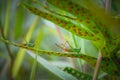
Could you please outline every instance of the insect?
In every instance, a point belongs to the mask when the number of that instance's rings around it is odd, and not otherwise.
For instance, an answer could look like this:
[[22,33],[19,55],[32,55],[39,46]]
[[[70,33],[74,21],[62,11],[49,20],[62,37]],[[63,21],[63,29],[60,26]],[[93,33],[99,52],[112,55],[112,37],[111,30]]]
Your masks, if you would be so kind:
[[[74,48],[70,45],[68,41],[67,41],[63,44],[59,45],[56,43],[55,43],[57,47],[58,47],[67,52],[75,52],[79,53],[81,49],[82,48]],[[66,47],[66,45],[65,47],[66,43],[71,47],[69,48]],[[62,46],[61,47],[61,45],[62,45]]]
[[34,47],[34,44],[32,43],[28,43],[24,38],[25,43],[21,43],[22,45],[30,47]]

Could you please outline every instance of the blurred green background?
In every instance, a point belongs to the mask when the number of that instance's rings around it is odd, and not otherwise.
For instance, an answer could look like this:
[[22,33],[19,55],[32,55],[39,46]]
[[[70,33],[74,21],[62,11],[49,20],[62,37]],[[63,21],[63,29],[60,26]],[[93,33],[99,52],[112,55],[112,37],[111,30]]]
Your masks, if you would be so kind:
[[[2,27],[2,29],[0,31],[5,30],[7,31],[6,34],[7,39],[13,42],[15,42],[21,44],[26,44],[26,42],[29,43],[34,44],[39,34],[40,38],[40,42],[39,49],[43,50],[59,52],[63,52],[63,50],[57,47],[55,44],[56,43],[60,45],[62,44],[60,43],[64,43],[67,41],[69,42],[71,46],[75,48],[75,44],[71,33],[64,29],[59,27],[56,25],[47,20],[44,19],[31,13],[22,7],[20,5],[21,2],[24,2],[24,0],[1,0],[0,3],[0,27]],[[34,62],[34,58],[30,56],[31,55],[26,52],[25,51],[25,55],[21,56],[20,55],[18,56],[19,48],[14,46],[10,45],[10,49],[14,58],[15,61],[17,57],[17,56],[23,58],[22,59],[22,64],[18,65],[19,66],[20,66],[20,70],[17,72],[14,73],[14,71],[12,72],[14,77],[15,74],[15,80],[29,80],[30,78],[31,73],[33,64]],[[74,59],[70,58],[53,56],[47,55],[40,55],[41,57],[42,58],[49,62],[52,65],[56,66],[61,69],[68,66],[73,67],[79,70],[85,66],[86,66],[86,62],[85,64],[83,60]],[[10,62],[8,53],[4,44],[5,43],[0,42],[0,80],[10,80],[9,67]],[[37,66],[35,72],[35,80],[63,80],[55,74],[54,74],[49,70],[45,67],[45,65],[38,61]],[[86,53],[91,56],[96,57],[97,57],[97,49],[87,40],[75,36],[78,46],[78,48],[81,48],[81,53]],[[116,15],[119,15],[120,11],[120,1],[118,0],[111,0],[111,8],[112,12]],[[105,7],[105,0],[92,0],[102,7]],[[89,67],[87,71],[88,74],[92,74],[92,71],[90,67]],[[83,1],[81,0],[76,0],[76,4],[78,1],[79,3]],[[32,37],[28,39],[27,36],[28,34],[32,34],[28,37]],[[29,4],[33,2],[30,0],[28,0]],[[69,44],[65,46],[68,48],[70,48]],[[39,0],[40,2],[45,1],[43,0]],[[4,29],[7,28],[4,26],[8,26],[8,29]],[[14,69],[17,66],[17,65],[14,65]],[[0,34],[1,38],[2,36],[2,34]],[[82,69],[84,72],[86,70]],[[85,5],[83,4],[82,4],[83,6]]]

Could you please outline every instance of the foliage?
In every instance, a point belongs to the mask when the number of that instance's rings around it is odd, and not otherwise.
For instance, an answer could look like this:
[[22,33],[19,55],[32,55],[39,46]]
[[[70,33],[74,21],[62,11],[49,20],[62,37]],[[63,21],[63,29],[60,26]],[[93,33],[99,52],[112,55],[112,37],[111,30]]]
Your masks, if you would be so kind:
[[[108,79],[113,78],[114,78],[119,80],[120,72],[120,64],[120,59],[119,54],[120,44],[119,25],[120,27],[119,19],[115,18],[117,11],[116,11],[112,13],[105,13],[104,9],[97,5],[99,4],[98,0],[94,0],[94,2],[91,2],[91,0],[81,0],[81,3],[77,3],[77,0],[44,0],[46,1],[39,0],[29,1],[25,0],[27,1],[20,1],[18,10],[19,9],[16,14],[16,22],[14,26],[14,31],[13,33],[9,33],[13,35],[14,32],[14,36],[13,40],[11,36],[11,35],[8,34],[9,28],[9,22],[8,24],[9,19],[10,11],[9,13],[10,6],[10,2],[8,2],[8,5],[6,15],[5,28],[2,27],[3,25],[1,24],[1,36],[0,41],[4,43],[5,43],[6,46],[9,54],[11,54],[9,50],[9,49],[13,51],[12,52],[17,53],[16,55],[12,54],[17,59],[13,59],[13,63],[12,61],[12,57],[10,57],[12,66],[12,70],[10,74],[12,74],[13,79],[18,79],[17,75],[20,68],[22,62],[25,56],[25,54],[26,50],[28,54],[27,56],[29,55],[34,59],[31,65],[33,64],[31,71],[30,79],[33,80],[37,78],[35,76],[37,67],[37,62],[49,71],[54,74],[54,75],[56,79],[65,80],[81,80],[79,79],[86,80],[91,80],[92,78],[93,73],[87,74],[85,74],[90,72],[85,72],[82,68],[84,68],[86,62],[91,66],[89,67],[87,66],[89,70],[92,67],[95,71],[95,66],[97,61],[97,57],[96,54],[98,54],[99,50],[102,54],[102,60],[100,66],[100,70],[99,75],[105,74],[104,73],[104,71],[108,75],[104,77],[108,77]],[[66,45],[70,47],[69,48],[64,46],[67,44],[61,44],[63,45],[62,49],[66,52],[59,51],[59,47],[56,47],[57,51],[56,50],[52,50],[50,46],[48,46],[46,41],[42,46],[42,40],[46,40],[44,38],[48,37],[49,41],[54,41],[55,44],[55,38],[50,38],[50,40],[48,36],[45,36],[44,32],[45,28],[43,28],[41,23],[44,19],[49,21],[57,25],[61,30],[61,34],[58,29],[54,30],[60,33],[54,37],[58,37],[62,39],[60,36],[64,30],[70,32],[73,36],[72,35],[73,40],[73,44],[75,44],[76,48],[71,47],[71,45]],[[51,55],[52,56],[57,56],[68,57],[72,58],[73,65],[76,68],[75,66],[79,66],[80,70],[68,67],[69,66],[65,67],[63,71],[59,68],[50,64],[51,63],[42,58],[44,54],[50,55],[47,57],[49,60]],[[29,20],[30,15],[26,20],[23,16],[27,16],[23,13],[25,12],[28,14],[36,14],[31,16],[37,16],[35,19],[31,18],[32,21]],[[27,43],[20,43],[16,41],[17,39],[21,41],[22,35],[26,35],[25,39]],[[82,40],[86,42],[84,43],[90,42],[88,43],[92,46],[93,50],[89,50],[87,53],[87,50],[92,47],[90,47],[85,46],[82,41],[79,40]],[[30,27],[25,32],[22,26],[26,26],[28,25],[23,23],[26,21],[27,24],[27,19]],[[17,48],[13,49],[8,46],[12,45],[21,49],[17,52],[16,52]],[[112,6],[113,6],[113,10],[117,9],[115,5],[116,5],[116,1],[113,1]],[[34,46],[29,43],[30,42],[30,38],[34,40],[35,45]],[[43,46],[49,47],[48,48],[48,50],[44,50]],[[75,62],[73,58],[77,58],[78,60],[76,64]],[[63,36],[65,36],[65,39],[67,34],[63,32]],[[50,34],[50,28],[46,33]],[[78,49],[79,45],[79,44],[80,42],[81,48]],[[102,80],[106,79],[103,77],[99,79],[101,79]],[[42,18],[41,22],[39,18],[39,17]],[[30,52],[29,51],[35,52],[34,53],[34,54]],[[50,75],[50,80],[52,80],[52,78]],[[53,59],[53,61],[55,57],[54,57],[50,59]],[[56,46],[52,44],[51,46]],[[96,56],[90,56],[92,55],[90,54],[94,55]],[[56,33],[52,33],[54,34],[56,35]],[[58,41],[57,44],[59,46]],[[33,22],[32,24],[29,23]],[[3,54],[4,52],[1,51]],[[40,24],[39,26],[37,25]],[[80,61],[83,60],[85,61]]]

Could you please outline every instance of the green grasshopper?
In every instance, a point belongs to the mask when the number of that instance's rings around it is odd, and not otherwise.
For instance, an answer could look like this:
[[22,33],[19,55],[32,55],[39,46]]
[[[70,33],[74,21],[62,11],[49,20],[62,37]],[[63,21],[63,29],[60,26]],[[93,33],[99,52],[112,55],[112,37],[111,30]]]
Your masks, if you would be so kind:
[[[64,46],[58,45],[56,42],[56,46],[67,52],[75,52],[79,53],[81,49],[82,48],[77,49],[79,48],[74,48],[70,45],[68,41],[66,41],[65,44],[61,44]],[[70,49],[65,46],[66,44],[67,43],[71,48]]]
[[21,43],[22,45],[30,47],[34,47],[34,44],[32,43],[28,43],[24,38],[25,43]]

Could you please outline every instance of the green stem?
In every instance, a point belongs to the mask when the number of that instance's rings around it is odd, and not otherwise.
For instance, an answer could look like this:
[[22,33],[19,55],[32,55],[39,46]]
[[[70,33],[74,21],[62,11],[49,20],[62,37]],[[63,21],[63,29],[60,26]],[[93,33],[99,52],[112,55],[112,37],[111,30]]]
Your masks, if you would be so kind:
[[9,20],[10,10],[10,0],[6,1],[8,2],[7,5],[7,9],[5,19],[5,27],[4,31],[5,37],[7,37],[8,31]]
[[[17,56],[16,54],[16,59],[15,59],[13,67],[13,72],[12,70],[13,74],[12,72],[14,78],[15,77],[16,77],[20,68],[22,62],[25,55],[25,50],[24,49],[20,49],[18,52]],[[25,38],[26,41],[29,42],[32,36],[31,36],[39,20],[38,21],[38,17],[35,17],[33,23],[31,23],[31,26],[30,26]],[[12,43],[11,44],[18,46],[16,44]]]
[[[77,42],[75,38],[75,35],[71,33],[72,34],[72,38],[74,42],[76,48],[78,48],[78,46]],[[82,72],[82,63],[81,59],[78,58],[77,60],[80,65],[80,68]],[[79,54],[78,52],[77,54]]]
[[[35,55],[34,62],[32,68],[31,77],[30,75],[30,80],[34,80],[36,70],[37,66],[37,59],[38,51],[34,52],[37,53]],[[42,36],[43,36],[43,32],[41,31],[40,31],[36,39],[34,49],[39,49],[39,45],[41,44]],[[41,29],[41,28],[40,27],[40,29]]]
[[37,65],[37,54],[36,54],[34,59],[34,63],[33,64],[31,73],[30,78],[30,80],[34,80],[35,73]]
[[77,42],[75,38],[75,35],[73,34],[72,33],[72,37],[76,48],[78,48]]
[[[8,74],[9,80],[13,80],[12,73],[12,69],[14,61],[14,58],[10,49],[9,44],[5,43],[4,43],[8,53],[9,59],[9,65]],[[0,24],[0,28],[2,36],[3,39],[6,40],[5,33],[4,35],[3,29],[1,25],[1,22]]]
[[59,56],[67,57],[76,58],[83,58],[81,59],[85,58],[83,59],[88,60],[88,57],[90,60],[90,58],[94,60],[96,60],[96,58],[82,54],[77,54],[71,53],[71,54],[68,52],[63,53],[59,52],[46,51],[37,49],[27,46],[21,44],[17,44],[9,41],[7,40],[1,39],[0,37],[0,41],[1,41],[8,44],[18,47],[28,50],[32,51],[36,53],[36,52],[41,54],[45,54]]

